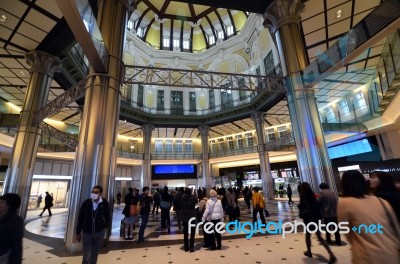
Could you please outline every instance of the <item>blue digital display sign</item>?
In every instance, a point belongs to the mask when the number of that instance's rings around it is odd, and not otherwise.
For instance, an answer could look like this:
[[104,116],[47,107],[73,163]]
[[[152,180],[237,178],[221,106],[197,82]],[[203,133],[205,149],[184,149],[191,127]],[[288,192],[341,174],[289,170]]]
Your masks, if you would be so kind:
[[361,139],[363,140],[359,140],[341,145],[328,148],[328,154],[330,159],[338,158],[343,157],[370,152],[372,151],[372,147],[367,139]]
[[193,165],[154,165],[154,173],[157,174],[175,174],[190,173],[194,173],[195,171],[195,166]]

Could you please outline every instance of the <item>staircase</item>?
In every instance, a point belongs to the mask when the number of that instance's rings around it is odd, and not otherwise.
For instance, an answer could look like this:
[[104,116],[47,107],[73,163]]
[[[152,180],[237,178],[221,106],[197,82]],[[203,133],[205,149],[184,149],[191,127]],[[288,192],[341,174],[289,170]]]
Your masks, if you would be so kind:
[[387,40],[382,51],[382,54],[377,66],[375,78],[374,79],[376,80],[373,84],[376,94],[376,109],[381,115],[385,111],[392,101],[400,89],[400,28],[397,31],[387,37]]

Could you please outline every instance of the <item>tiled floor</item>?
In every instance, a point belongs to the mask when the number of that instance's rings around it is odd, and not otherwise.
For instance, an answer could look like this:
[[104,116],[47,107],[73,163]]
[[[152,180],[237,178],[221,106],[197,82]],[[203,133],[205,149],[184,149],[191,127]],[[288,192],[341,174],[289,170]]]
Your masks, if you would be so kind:
[[[152,215],[145,233],[149,241],[138,245],[135,241],[126,241],[119,237],[119,231],[120,222],[123,217],[121,213],[123,206],[114,208],[112,235],[109,242],[99,257],[98,263],[193,263],[208,263],[212,262],[223,263],[238,263],[242,264],[253,263],[326,263],[329,255],[316,239],[313,239],[313,250],[314,256],[311,260],[302,254],[305,249],[304,234],[290,234],[284,239],[279,235],[259,235],[248,240],[243,235],[235,235],[223,234],[222,250],[212,251],[201,248],[202,242],[201,235],[196,235],[195,253],[186,253],[183,249],[183,235],[178,233],[174,214],[171,213],[172,226],[171,234],[161,231],[160,224],[160,214]],[[66,252],[63,240],[66,218],[66,209],[54,209],[52,217],[45,216],[41,218],[37,216],[40,211],[29,211],[27,221],[24,242],[24,263],[81,263],[81,255]],[[292,221],[298,218],[297,206],[289,207],[286,201],[276,201],[268,204],[268,209],[271,215],[266,221]],[[344,247],[333,246],[332,249],[338,259],[338,263],[350,263],[350,253],[349,246],[346,241]],[[241,221],[251,221],[250,211],[241,202]]]

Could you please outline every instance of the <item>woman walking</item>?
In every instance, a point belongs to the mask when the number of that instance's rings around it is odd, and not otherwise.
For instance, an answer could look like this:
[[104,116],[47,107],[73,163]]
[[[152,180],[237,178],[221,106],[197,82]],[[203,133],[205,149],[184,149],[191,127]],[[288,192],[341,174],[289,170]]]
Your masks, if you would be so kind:
[[[319,206],[311,187],[307,182],[303,182],[299,187],[300,197],[299,211],[299,215],[303,220],[305,225],[310,227],[312,226],[307,224],[311,223],[317,223],[321,219],[320,210]],[[332,264],[336,262],[337,260],[326,241],[322,237],[317,226],[316,234],[319,241],[324,247],[328,251],[330,258],[328,263]],[[312,258],[311,245],[311,234],[306,228],[305,238],[307,249],[304,253],[305,256]]]

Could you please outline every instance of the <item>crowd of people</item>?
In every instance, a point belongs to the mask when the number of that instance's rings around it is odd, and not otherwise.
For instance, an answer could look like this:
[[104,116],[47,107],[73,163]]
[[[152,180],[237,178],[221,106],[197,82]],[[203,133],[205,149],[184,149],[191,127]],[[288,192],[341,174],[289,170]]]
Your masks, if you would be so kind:
[[[358,171],[352,170],[344,172],[341,183],[343,197],[339,199],[326,183],[320,183],[317,195],[306,181],[298,185],[300,198],[299,207],[299,217],[303,219],[305,225],[322,222],[329,227],[325,240],[318,229],[313,232],[306,228],[305,233],[306,250],[303,255],[313,257],[311,249],[311,235],[315,233],[319,242],[327,251],[329,255],[328,263],[336,263],[337,259],[330,245],[343,245],[339,229],[333,225],[342,222],[348,222],[350,227],[361,228],[379,224],[383,229],[382,233],[364,231],[350,232],[345,235],[352,248],[352,263],[400,263],[400,192],[399,187],[390,174],[379,171],[373,172],[368,180]],[[171,233],[171,209],[175,212],[179,233],[183,233],[185,252],[194,252],[195,227],[189,223],[194,220],[208,225],[211,232],[203,232],[203,247],[212,250],[222,250],[222,236],[216,229],[220,222],[239,220],[240,214],[238,199],[243,197],[250,214],[252,207],[253,223],[259,218],[265,224],[266,203],[258,187],[232,188],[213,188],[208,191],[202,187],[197,190],[182,187],[170,190],[165,186],[162,190],[158,189],[151,195],[149,187],[144,187],[140,195],[138,189],[129,188],[124,200],[125,205],[122,213],[125,215],[123,232],[126,240],[133,240],[133,231],[139,218],[141,219],[137,243],[146,242],[144,234],[151,213],[156,214],[161,211],[160,230]],[[102,197],[103,190],[102,186],[93,186],[91,197],[84,201],[80,207],[76,229],[76,241],[83,244],[83,263],[96,263],[100,248],[111,221],[110,205],[106,199]],[[8,193],[0,197],[0,263],[22,263],[23,219],[17,215],[17,210],[22,202],[18,194]],[[44,211],[48,209],[51,216],[52,196],[46,192]],[[294,204],[289,196],[289,206]],[[333,232],[335,241],[330,240]]]

